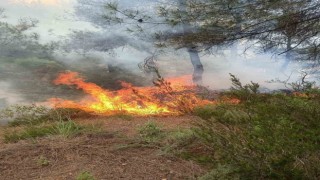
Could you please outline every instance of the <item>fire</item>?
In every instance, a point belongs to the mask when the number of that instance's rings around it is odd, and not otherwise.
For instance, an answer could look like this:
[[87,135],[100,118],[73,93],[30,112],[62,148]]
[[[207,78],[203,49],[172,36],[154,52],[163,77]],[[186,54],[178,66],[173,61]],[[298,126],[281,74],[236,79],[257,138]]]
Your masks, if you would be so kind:
[[142,116],[151,115],[178,115],[192,111],[195,106],[209,104],[214,102],[203,100],[197,97],[195,92],[196,86],[192,85],[191,76],[183,76],[179,78],[171,78],[165,81],[164,79],[159,79],[153,87],[134,87],[131,83],[122,82],[123,89],[115,91],[104,89],[94,83],[86,82],[77,72],[67,72],[59,75],[53,84],[60,85],[65,85],[78,88],[84,92],[89,96],[78,102],[54,98],[50,99],[49,101],[52,106],[59,108],[77,108],[89,112],[106,115],[116,114],[122,112],[130,114]]

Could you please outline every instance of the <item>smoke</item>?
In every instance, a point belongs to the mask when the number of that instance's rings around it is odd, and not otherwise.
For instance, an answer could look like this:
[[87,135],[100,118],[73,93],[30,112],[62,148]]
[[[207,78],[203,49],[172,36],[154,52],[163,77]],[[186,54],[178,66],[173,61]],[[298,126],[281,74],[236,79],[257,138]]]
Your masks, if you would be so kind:
[[284,80],[288,79],[288,76],[291,75],[291,80],[295,80],[297,74],[295,73],[294,66],[290,66],[285,72],[281,72],[280,69],[284,61],[285,60],[281,58],[273,59],[271,54],[264,54],[256,55],[253,57],[246,57],[239,55],[236,57],[230,54],[227,54],[223,56],[217,56],[204,58],[205,70],[204,81],[210,88],[215,89],[226,89],[231,87],[230,75],[228,74],[230,73],[237,76],[243,84],[247,84],[251,82],[259,83],[262,89],[269,89],[271,90],[285,88],[283,84],[279,83],[270,83],[269,81],[278,79],[280,80]]
[[10,83],[8,82],[2,82],[4,81],[0,82],[0,109],[2,109],[6,107],[11,105],[18,104],[25,102],[25,99],[17,92],[12,88]]
[[[283,57],[267,54],[258,54],[253,50],[247,51],[245,56],[242,52],[245,48],[240,43],[235,46],[221,50],[219,54],[209,55],[205,55],[201,58],[205,68],[204,79],[204,84],[213,89],[227,89],[231,85],[229,73],[233,74],[240,78],[245,83],[250,83],[250,81],[258,82],[264,89],[271,89],[284,88],[284,85],[280,83],[268,83],[268,81],[275,80],[283,80],[296,81],[299,77],[299,70],[304,67],[296,63],[291,63],[285,70],[280,67],[286,67],[287,60]],[[125,44],[125,46],[140,52],[140,54],[146,54],[145,57],[150,56],[155,49],[152,47],[152,43],[146,43],[142,41],[123,34],[119,34],[105,38],[108,35],[116,31],[120,32],[129,27],[133,27],[132,23],[138,23],[133,21],[128,20],[128,23],[124,23],[116,24],[108,23],[104,17],[109,15],[104,8],[103,4],[111,1],[106,0],[78,0],[78,4],[75,8],[75,12],[80,19],[90,22],[95,26],[103,30],[102,35],[98,35],[99,39],[107,39],[105,42],[110,46],[107,42],[117,41],[117,37],[122,37],[122,45]],[[181,50],[177,53],[159,54],[157,58],[160,71],[165,76],[170,76],[188,74],[192,74],[193,68],[185,50]],[[159,1],[142,1],[138,3],[135,1],[119,1],[119,7],[141,10],[145,13],[149,12],[155,4],[160,3]],[[124,60],[123,67],[127,64],[132,64],[131,61],[137,57],[128,51],[122,52],[117,51],[122,57],[127,56]],[[150,33],[160,29],[165,31],[166,27],[160,26],[156,26],[156,28],[149,28],[148,25],[141,26]],[[177,33],[183,29],[175,29],[173,33]],[[98,45],[99,49],[105,46]],[[113,61],[119,61],[115,57]],[[141,61],[145,58],[141,56]]]
[[[244,52],[244,47],[241,45],[235,45],[235,46],[219,50],[219,51],[209,54],[201,54],[201,60],[204,67],[203,85],[215,90],[229,89],[231,86],[230,75],[229,73],[236,75],[244,85],[252,81],[260,84],[262,92],[271,90],[287,88],[283,83],[275,82],[270,82],[279,80],[282,81],[295,82],[301,80],[301,72],[304,68],[305,64],[300,62],[291,61],[285,70],[282,69],[283,65],[286,61],[285,57],[281,56],[276,56],[270,53],[258,53],[253,49]],[[192,74],[193,68],[188,55],[185,50],[180,50],[178,54],[166,57],[162,56],[158,62],[161,72],[167,76],[174,76],[179,75]],[[306,80],[311,81],[317,80],[310,75]]]
[[[89,82],[95,83],[105,88],[114,89],[121,88],[119,81],[128,81],[138,86],[151,85],[152,75],[143,73],[138,67],[139,63],[155,52],[153,45],[149,42],[139,40],[133,36],[118,31],[125,29],[125,25],[119,30],[117,26],[105,28],[107,26],[101,15],[104,9],[92,9],[95,5],[107,2],[103,0],[78,0],[87,4],[76,7],[75,15],[86,21],[91,21],[92,26],[82,22],[71,22],[67,20],[57,20],[56,16],[64,16],[64,9],[55,10],[50,8],[49,14],[43,13],[49,9],[42,9],[31,4],[27,7],[14,7],[7,4],[8,14],[12,20],[16,20],[25,15],[32,17],[40,17],[36,31],[42,32],[40,36],[43,41],[56,40],[63,48],[56,52],[53,57],[28,57],[16,57],[15,50],[8,54],[0,54],[7,57],[0,59],[0,108],[8,105],[19,104],[26,102],[30,103],[44,101],[48,98],[57,97],[71,99],[76,99],[84,95],[76,90],[61,86],[55,86],[52,82],[59,73],[70,70],[79,72]],[[248,51],[244,54],[242,45],[234,47],[226,48],[211,54],[200,53],[202,62],[205,70],[204,77],[204,85],[216,90],[227,89],[231,86],[229,72],[235,75],[245,84],[251,81],[259,83],[263,88],[272,89],[284,88],[283,84],[266,82],[274,79],[287,80],[290,76],[290,81],[296,81],[299,77],[299,70],[304,68],[300,63],[291,62],[285,71],[280,71],[285,59],[271,54],[258,54],[253,50]],[[192,74],[193,68],[186,50],[179,50],[172,49],[167,53],[156,53],[157,64],[162,75],[168,77]],[[50,36],[48,30],[53,28],[57,36]],[[69,4],[66,9],[70,10],[73,7]],[[128,4],[134,2],[127,0]],[[41,14],[47,14],[44,18]],[[60,35],[64,35],[63,39]],[[31,49],[28,51],[36,51]]]

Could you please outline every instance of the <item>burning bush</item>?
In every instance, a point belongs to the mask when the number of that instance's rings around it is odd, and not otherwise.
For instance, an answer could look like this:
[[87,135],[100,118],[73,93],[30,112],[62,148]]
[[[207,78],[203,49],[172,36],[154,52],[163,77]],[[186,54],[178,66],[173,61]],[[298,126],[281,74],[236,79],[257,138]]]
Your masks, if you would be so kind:
[[212,104],[215,102],[206,100],[197,97],[196,90],[196,86],[191,84],[191,76],[186,76],[179,78],[173,78],[165,80],[163,78],[159,78],[155,83],[156,87],[135,87],[129,83],[122,82],[123,89],[116,91],[106,90],[93,83],[85,82],[83,78],[79,76],[79,74],[75,72],[67,72],[59,75],[59,77],[53,82],[57,85],[62,85],[73,86],[84,91],[88,96],[79,102],[72,101],[53,98],[49,100],[50,104],[55,107],[66,108],[75,108],[94,113],[106,115],[110,115],[122,113],[144,116],[149,115],[176,115],[193,112],[194,107],[199,105]]

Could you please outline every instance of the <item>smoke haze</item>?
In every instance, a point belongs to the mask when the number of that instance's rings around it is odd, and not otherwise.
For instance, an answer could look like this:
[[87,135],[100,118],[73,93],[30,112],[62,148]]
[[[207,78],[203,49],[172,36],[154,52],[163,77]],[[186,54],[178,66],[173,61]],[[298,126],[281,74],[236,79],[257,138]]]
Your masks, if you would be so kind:
[[[55,52],[52,57],[36,56],[27,59],[17,58],[13,51],[11,56],[2,57],[0,64],[2,75],[0,79],[0,108],[8,105],[25,102],[32,103],[42,101],[49,97],[62,96],[75,99],[81,97],[82,93],[65,87],[55,87],[52,82],[59,72],[70,70],[80,72],[88,81],[96,83],[105,88],[117,89],[121,88],[118,81],[121,80],[128,81],[136,85],[151,85],[151,74],[144,74],[137,65],[154,52],[154,48],[148,44],[138,40],[133,37],[120,33],[118,29],[110,29],[105,30],[87,22],[81,21],[74,9],[77,0],[5,0],[0,2],[0,6],[4,8],[7,16],[3,21],[14,24],[21,18],[34,18],[40,21],[38,25],[29,31],[40,33],[40,43],[46,43],[53,41],[63,44],[67,48]],[[214,55],[206,55],[202,54],[201,58],[205,68],[204,85],[217,90],[230,88],[229,73],[236,75],[244,84],[251,81],[260,83],[263,87],[271,89],[283,88],[283,84],[271,84],[266,82],[275,79],[286,80],[290,75],[293,82],[299,75],[298,70],[302,68],[297,64],[291,63],[285,72],[280,71],[285,59],[268,54],[257,54],[253,51],[249,51],[244,55],[240,45],[235,53],[232,47]],[[191,74],[193,69],[186,51],[182,49],[177,51],[171,49],[171,53],[157,55],[157,62],[160,71],[165,77]],[[75,31],[82,32],[72,40]],[[133,1],[123,1],[128,7]],[[89,1],[96,4],[103,1]],[[95,18],[96,14],[89,18]]]

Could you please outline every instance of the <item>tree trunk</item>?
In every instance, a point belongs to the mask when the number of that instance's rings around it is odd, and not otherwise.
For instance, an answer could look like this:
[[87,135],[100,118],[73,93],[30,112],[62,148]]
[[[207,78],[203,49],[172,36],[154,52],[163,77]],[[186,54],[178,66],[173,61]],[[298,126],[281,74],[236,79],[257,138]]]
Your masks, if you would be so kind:
[[[202,85],[202,77],[204,70],[204,69],[199,56],[199,52],[197,50],[195,46],[191,45],[191,47],[187,47],[187,50],[189,54],[190,58],[192,64],[194,69],[193,74],[193,81],[195,84]],[[179,6],[180,10],[185,12],[186,11],[186,7],[185,0],[179,0]],[[182,27],[184,34],[188,29],[192,29],[189,27],[191,26],[189,22],[182,22]]]
[[204,69],[202,64],[197,50],[192,48],[188,48],[188,52],[190,56],[190,59],[194,69],[193,74],[193,81],[195,84],[202,85],[202,77],[204,70]]

